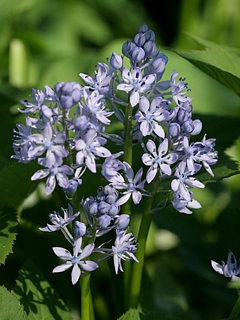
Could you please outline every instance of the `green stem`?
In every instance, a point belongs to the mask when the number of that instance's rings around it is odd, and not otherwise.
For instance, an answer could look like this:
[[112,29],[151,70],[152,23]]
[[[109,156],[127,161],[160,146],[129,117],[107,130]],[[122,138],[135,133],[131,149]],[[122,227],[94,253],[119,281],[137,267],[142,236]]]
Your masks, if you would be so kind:
[[91,274],[89,272],[88,274],[82,277],[81,278],[81,319],[84,320],[93,320],[95,319],[94,314],[92,299],[90,284],[90,278]]
[[229,320],[236,320],[239,315],[240,311],[240,296],[239,296],[235,304],[229,317]]
[[151,193],[151,197],[147,198],[146,203],[142,217],[139,231],[137,240],[139,245],[135,255],[139,262],[137,263],[134,262],[132,269],[130,288],[129,299],[129,307],[136,308],[138,304],[141,286],[143,269],[145,257],[146,246],[147,238],[152,219],[151,211],[153,203],[157,190],[159,183],[159,178],[160,177],[156,176],[152,183]]

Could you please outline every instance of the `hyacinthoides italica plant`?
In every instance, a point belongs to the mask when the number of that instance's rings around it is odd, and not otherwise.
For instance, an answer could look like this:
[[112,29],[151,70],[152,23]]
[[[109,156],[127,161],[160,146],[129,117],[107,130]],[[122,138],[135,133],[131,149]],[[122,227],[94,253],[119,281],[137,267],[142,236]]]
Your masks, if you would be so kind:
[[[125,42],[122,47],[122,56],[114,52],[106,62],[98,62],[96,71],[93,76],[80,73],[83,84],[75,82],[59,82],[52,88],[46,85],[43,90],[32,89],[31,100],[22,101],[23,107],[20,112],[25,114],[26,124],[17,124],[13,146],[15,153],[12,157],[23,163],[37,161],[39,168],[31,177],[32,181],[44,179],[46,195],[52,194],[58,183],[69,203],[67,207],[49,214],[50,223],[39,229],[44,232],[62,232],[71,249],[54,246],[53,251],[63,263],[53,268],[53,274],[72,268],[71,281],[74,286],[80,279],[82,296],[81,306],[82,320],[94,319],[94,315],[90,288],[90,273],[100,267],[102,260],[112,259],[115,273],[124,272],[124,289],[127,297],[128,307],[134,307],[138,305],[147,238],[152,216],[171,204],[180,213],[191,214],[193,209],[201,208],[200,203],[194,199],[193,188],[204,188],[204,184],[193,176],[204,168],[213,177],[211,166],[217,162],[217,153],[214,149],[215,139],[207,137],[205,132],[196,143],[196,136],[202,132],[202,122],[198,119],[192,119],[192,109],[191,98],[187,96],[189,90],[186,82],[174,70],[168,80],[163,78],[168,59],[166,55],[160,52],[155,42],[154,32],[144,23],[139,29],[133,40]],[[131,224],[131,206],[138,206],[144,198],[144,205],[139,232],[133,234]],[[98,191],[91,195],[83,193],[84,187],[88,182],[84,180],[87,170],[100,177]],[[120,132],[112,132],[110,126],[117,123],[122,125]],[[105,241],[105,234],[111,234],[111,240]],[[160,191],[160,186],[167,181],[165,189]],[[112,152],[111,145],[117,151]],[[194,136],[194,143],[190,140]]]

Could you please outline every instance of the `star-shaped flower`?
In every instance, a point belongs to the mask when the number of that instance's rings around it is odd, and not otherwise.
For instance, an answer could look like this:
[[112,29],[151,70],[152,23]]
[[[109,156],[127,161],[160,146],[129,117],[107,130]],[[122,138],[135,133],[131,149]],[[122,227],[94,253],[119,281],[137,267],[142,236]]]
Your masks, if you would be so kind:
[[67,249],[60,247],[53,247],[54,252],[60,259],[64,261],[64,264],[62,264],[54,268],[52,272],[55,273],[61,272],[65,271],[71,267],[73,267],[71,274],[71,280],[73,285],[76,284],[80,277],[82,273],[86,271],[89,272],[93,271],[98,268],[98,264],[95,262],[90,260],[86,260],[84,259],[91,255],[94,248],[94,243],[89,244],[84,247],[83,249],[81,248],[82,244],[82,237],[75,239],[75,241],[73,247],[73,254],[70,253]]

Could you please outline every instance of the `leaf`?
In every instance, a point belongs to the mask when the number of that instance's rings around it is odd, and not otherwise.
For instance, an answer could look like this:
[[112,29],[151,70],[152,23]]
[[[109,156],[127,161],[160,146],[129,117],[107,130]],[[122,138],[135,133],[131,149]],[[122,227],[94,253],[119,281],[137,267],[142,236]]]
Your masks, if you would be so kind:
[[3,320],[10,320],[14,319],[21,320],[26,320],[28,319],[27,315],[24,310],[18,299],[9,292],[5,287],[1,286],[0,289],[0,319]]
[[24,307],[24,309],[28,315],[31,320],[37,319],[52,320],[73,320],[73,319],[67,307],[56,292],[55,292],[53,287],[49,284],[41,273],[35,265],[31,261],[27,261],[24,265],[20,271],[14,290],[15,295],[19,298]]
[[174,317],[166,315],[165,314],[160,312],[144,311],[144,312],[138,309],[129,309],[125,314],[121,316],[118,320],[182,320],[178,317]]
[[202,51],[198,51],[198,50],[186,53],[180,53],[179,55],[184,58],[207,74],[214,79],[238,95],[240,95],[240,67],[239,69],[240,61],[240,57],[233,52],[229,52],[221,48],[208,48]]
[[33,163],[24,164],[15,162],[3,168],[0,172],[0,183],[1,197],[1,201],[0,205],[2,206],[7,205],[12,206],[16,208],[24,201],[33,189],[38,183],[30,180],[31,176],[37,169],[37,164]]
[[212,41],[204,39],[196,35],[192,34],[188,32],[185,33],[190,37],[197,43],[201,45],[205,48],[220,49],[222,50],[223,49],[226,51],[234,53],[240,55],[240,51],[239,48],[231,47],[216,43]]
[[12,252],[13,243],[16,238],[17,230],[17,216],[16,212],[13,208],[9,207],[2,207],[4,208],[0,208],[0,264],[4,263],[8,254]]

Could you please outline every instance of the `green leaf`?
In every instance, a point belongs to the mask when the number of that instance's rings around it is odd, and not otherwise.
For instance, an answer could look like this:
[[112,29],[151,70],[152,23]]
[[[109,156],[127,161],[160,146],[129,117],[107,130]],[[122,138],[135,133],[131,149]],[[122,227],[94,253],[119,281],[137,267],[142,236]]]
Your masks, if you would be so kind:
[[0,319],[3,320],[10,320],[14,319],[21,320],[26,320],[28,319],[27,315],[24,310],[18,299],[9,292],[5,287],[1,286],[0,289]]
[[144,312],[138,309],[129,309],[125,314],[121,316],[118,320],[182,320],[178,317],[173,317],[160,312],[144,311]]
[[10,206],[17,207],[24,201],[38,183],[31,181],[31,177],[37,169],[37,164],[33,163],[24,164],[15,162],[3,168],[0,172],[0,179],[1,201],[0,206],[8,205]]
[[14,290],[15,295],[19,298],[24,307],[24,309],[28,315],[30,320],[38,320],[42,319],[47,320],[73,320],[69,310],[51,285],[47,281],[35,265],[31,261],[27,261],[24,265],[20,271]]
[[185,33],[190,37],[197,43],[201,45],[205,48],[218,49],[223,49],[226,51],[234,53],[240,55],[240,51],[239,48],[231,47],[221,44],[216,43],[212,41],[204,39],[196,35],[192,34],[188,32]]
[[184,58],[207,74],[214,79],[238,95],[240,95],[240,67],[239,69],[240,61],[240,57],[234,53],[225,50],[221,48],[208,48],[202,51],[198,51],[198,50],[186,53],[180,53],[179,55]]
[[12,252],[13,243],[16,238],[17,230],[17,216],[16,212],[13,208],[9,207],[2,207],[4,208],[0,208],[0,264],[4,263],[8,254]]

